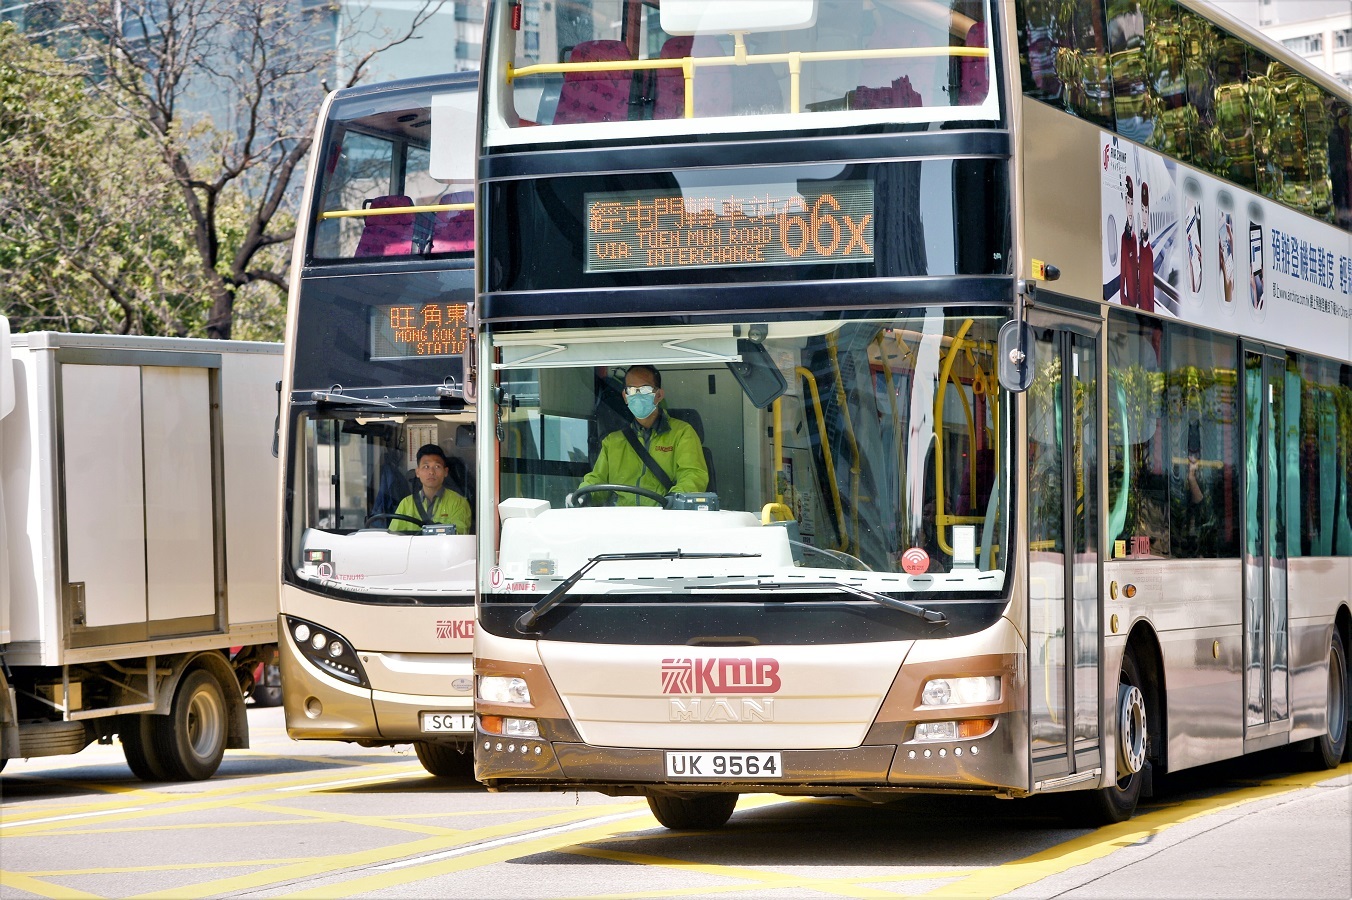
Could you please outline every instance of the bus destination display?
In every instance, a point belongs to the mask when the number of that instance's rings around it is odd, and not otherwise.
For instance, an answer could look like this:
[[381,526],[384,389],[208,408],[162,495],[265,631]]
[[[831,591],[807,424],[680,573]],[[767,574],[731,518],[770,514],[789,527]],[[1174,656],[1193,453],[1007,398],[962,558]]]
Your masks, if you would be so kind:
[[463,353],[472,334],[467,322],[467,304],[430,303],[379,305],[371,309],[371,360],[448,357]]
[[586,193],[587,273],[670,269],[874,261],[874,191],[871,182],[853,181],[822,185],[815,190],[795,190],[790,187],[757,186],[743,191],[722,189],[706,193],[649,191]]

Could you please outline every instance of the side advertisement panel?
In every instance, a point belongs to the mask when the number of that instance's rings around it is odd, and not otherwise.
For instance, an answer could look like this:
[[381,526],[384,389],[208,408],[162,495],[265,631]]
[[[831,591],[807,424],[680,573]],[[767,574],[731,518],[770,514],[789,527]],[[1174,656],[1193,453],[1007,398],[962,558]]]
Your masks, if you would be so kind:
[[1193,322],[1201,325],[1346,360],[1352,353],[1352,238],[1339,230],[1112,135],[1100,133],[1103,300]]

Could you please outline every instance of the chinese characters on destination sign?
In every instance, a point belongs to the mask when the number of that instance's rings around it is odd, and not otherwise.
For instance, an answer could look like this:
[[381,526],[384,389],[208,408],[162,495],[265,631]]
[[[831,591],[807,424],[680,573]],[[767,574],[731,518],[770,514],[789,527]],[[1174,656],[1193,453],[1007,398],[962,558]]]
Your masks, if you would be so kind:
[[743,194],[733,191],[703,194],[653,191],[586,193],[587,273],[668,269],[874,261],[874,196],[870,182],[839,182],[799,192],[758,187]]
[[372,309],[371,332],[371,359],[425,358],[457,356],[465,351],[472,332],[467,323],[467,308],[466,304],[423,303],[376,306]]

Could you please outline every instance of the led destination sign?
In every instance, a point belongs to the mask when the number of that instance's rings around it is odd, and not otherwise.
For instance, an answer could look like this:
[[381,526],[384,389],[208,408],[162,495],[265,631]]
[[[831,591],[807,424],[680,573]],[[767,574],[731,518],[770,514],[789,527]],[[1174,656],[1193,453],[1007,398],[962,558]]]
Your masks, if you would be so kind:
[[587,273],[760,265],[811,264],[827,262],[871,262],[874,258],[874,191],[870,181],[839,182],[799,191],[787,187],[757,186],[742,191],[676,194],[660,191],[586,193]]
[[371,360],[457,356],[464,352],[471,335],[471,330],[467,323],[467,308],[466,304],[423,303],[417,304],[382,305],[373,307],[371,313]]

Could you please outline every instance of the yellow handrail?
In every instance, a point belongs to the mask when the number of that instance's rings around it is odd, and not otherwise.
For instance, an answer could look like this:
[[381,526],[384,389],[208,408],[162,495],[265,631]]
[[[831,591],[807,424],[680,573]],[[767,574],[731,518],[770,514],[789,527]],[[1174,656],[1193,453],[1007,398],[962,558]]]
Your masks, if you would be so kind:
[[475,203],[455,203],[451,204],[443,204],[394,207],[330,210],[320,214],[320,219],[324,220],[337,218],[379,216],[414,213],[452,211],[472,211],[475,207]]
[[762,509],[761,520],[763,525],[768,525],[775,521],[774,514],[779,513],[783,515],[783,518],[777,521],[793,521],[793,510],[784,503],[775,502],[765,504]]
[[847,547],[839,548],[856,556],[859,552],[858,529],[858,511],[860,503],[859,488],[861,467],[859,450],[853,428],[839,363],[836,333],[832,332],[828,337],[827,346],[834,376],[836,398],[840,409],[845,432],[851,452],[851,526]]
[[992,52],[987,47],[944,46],[818,51],[798,51],[768,54],[747,54],[739,33],[736,54],[732,57],[701,57],[659,58],[639,60],[606,60],[582,62],[540,63],[516,67],[509,62],[506,67],[506,80],[509,85],[517,79],[531,76],[577,72],[607,72],[681,69],[685,80],[685,118],[693,118],[694,109],[693,82],[694,69],[698,67],[723,67],[788,63],[790,74],[790,114],[799,113],[800,77],[803,63],[846,61],[852,60],[948,57],[989,58]]
[[[806,381],[811,394],[821,442],[824,461],[828,474],[828,483],[831,493],[839,532],[843,542],[847,542],[844,513],[835,476],[833,458],[831,452],[818,388],[815,377],[811,371],[799,365],[794,371],[798,376]],[[844,550],[845,545],[838,545],[835,549]]]
[[[967,318],[952,340],[940,372],[934,404],[935,460],[935,505],[936,539],[942,551],[950,555],[953,549],[946,539],[943,525],[954,523],[960,517],[948,517],[945,511],[945,500],[943,486],[944,465],[943,444],[943,408],[947,384],[956,355],[962,350],[964,336],[974,323],[973,319]],[[961,517],[981,521],[981,517]]]
[[774,399],[772,406],[773,418],[772,451],[774,455],[775,485],[776,504],[782,504],[784,498],[780,488],[783,469],[782,403],[782,397]]

